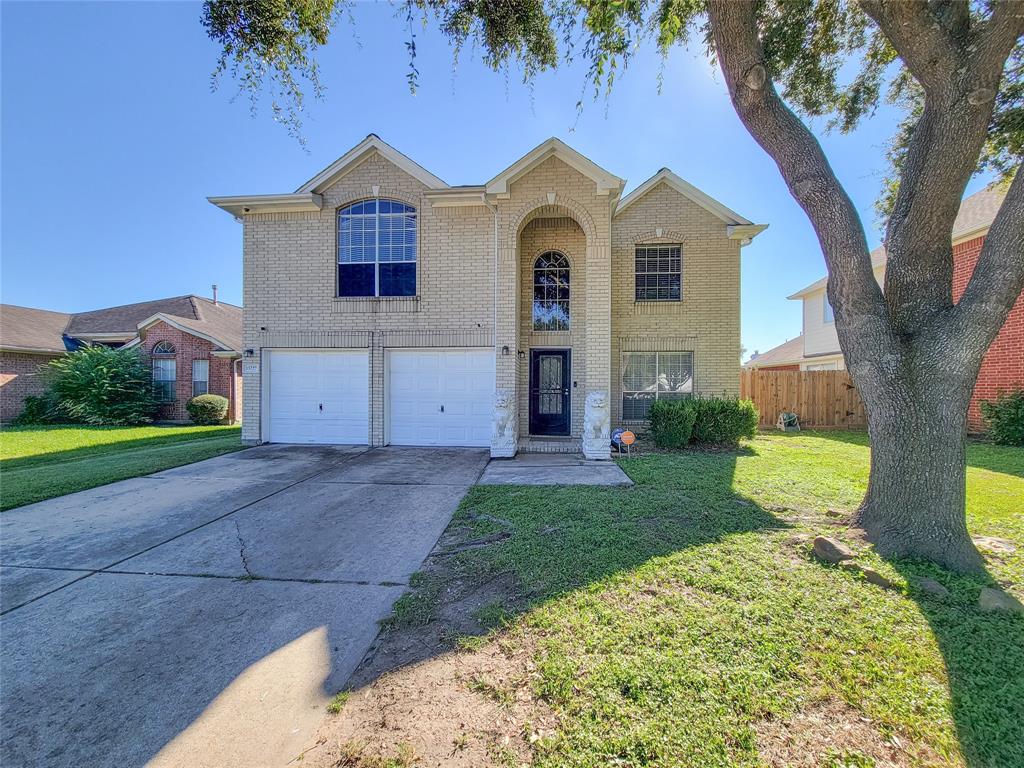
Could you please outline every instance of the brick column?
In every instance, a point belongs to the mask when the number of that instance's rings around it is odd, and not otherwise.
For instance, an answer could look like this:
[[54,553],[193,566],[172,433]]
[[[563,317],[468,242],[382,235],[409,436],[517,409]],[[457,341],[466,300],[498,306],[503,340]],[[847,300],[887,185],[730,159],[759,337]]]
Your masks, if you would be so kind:
[[[512,457],[517,452],[518,432],[517,366],[518,334],[517,249],[514,242],[499,249],[495,279],[497,288],[496,295],[494,341],[495,347],[496,373],[493,423],[491,445],[491,456],[495,458]],[[501,351],[507,345],[510,354],[504,356]]]
[[588,242],[586,260],[586,298],[587,302],[586,343],[586,372],[585,376],[586,394],[584,413],[583,452],[587,459],[610,459],[610,391],[612,365],[611,356],[611,249],[607,235],[599,237],[596,243]]

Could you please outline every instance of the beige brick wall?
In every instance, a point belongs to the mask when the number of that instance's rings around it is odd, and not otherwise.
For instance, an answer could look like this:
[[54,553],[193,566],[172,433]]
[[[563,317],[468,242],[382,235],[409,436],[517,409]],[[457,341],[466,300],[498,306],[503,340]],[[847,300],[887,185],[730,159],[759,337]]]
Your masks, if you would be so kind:
[[[322,210],[317,213],[263,214],[246,216],[244,227],[244,320],[245,346],[257,350],[273,348],[353,347],[369,349],[372,398],[369,441],[374,445],[383,443],[384,351],[389,347],[434,346],[493,346],[493,216],[485,207],[432,209],[423,198],[424,185],[374,153],[325,191]],[[337,298],[336,210],[360,199],[372,198],[375,185],[380,197],[399,200],[418,208],[417,298],[350,299]],[[243,437],[248,440],[260,440],[260,372],[245,375]]]
[[[627,351],[692,351],[694,355],[694,380],[696,393],[708,396],[738,397],[740,361],[739,241],[727,239],[726,223],[662,183],[613,220],[612,247],[612,357],[614,361],[612,416],[614,424],[621,422],[621,384],[622,352]],[[634,249],[637,245],[654,243],[682,244],[682,301],[639,303],[635,301]]]

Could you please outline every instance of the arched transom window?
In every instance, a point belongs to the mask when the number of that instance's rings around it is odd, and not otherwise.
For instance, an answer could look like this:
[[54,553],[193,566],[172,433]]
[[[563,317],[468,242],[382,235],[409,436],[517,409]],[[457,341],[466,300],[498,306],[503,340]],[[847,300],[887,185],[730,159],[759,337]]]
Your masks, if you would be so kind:
[[338,210],[338,296],[345,297],[385,296],[414,296],[416,292],[416,266],[417,222],[416,209],[399,201],[384,199],[375,199],[358,202]]
[[550,251],[543,254],[536,259],[533,270],[533,330],[548,331],[568,330],[570,321],[570,265],[566,256],[556,251]]
[[176,350],[173,344],[167,341],[159,341],[152,349],[152,354],[157,355],[172,355],[176,353]]

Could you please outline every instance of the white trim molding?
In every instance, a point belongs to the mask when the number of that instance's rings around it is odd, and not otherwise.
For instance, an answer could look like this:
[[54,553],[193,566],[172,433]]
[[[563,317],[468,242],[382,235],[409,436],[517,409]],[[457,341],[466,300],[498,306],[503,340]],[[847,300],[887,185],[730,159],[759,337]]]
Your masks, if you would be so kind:
[[459,187],[428,191],[424,193],[424,197],[430,204],[432,208],[467,207],[486,206],[484,186],[473,186],[471,187]]
[[246,215],[260,213],[316,212],[322,209],[322,197],[318,194],[307,193],[297,194],[207,197],[210,203],[233,215],[237,219],[241,219]]

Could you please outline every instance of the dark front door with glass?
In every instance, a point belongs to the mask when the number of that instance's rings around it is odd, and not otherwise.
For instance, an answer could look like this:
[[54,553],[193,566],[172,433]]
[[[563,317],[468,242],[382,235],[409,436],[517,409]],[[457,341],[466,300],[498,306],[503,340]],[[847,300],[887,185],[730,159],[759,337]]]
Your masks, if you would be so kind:
[[570,350],[531,350],[529,417],[529,431],[533,435],[566,436],[570,435]]

